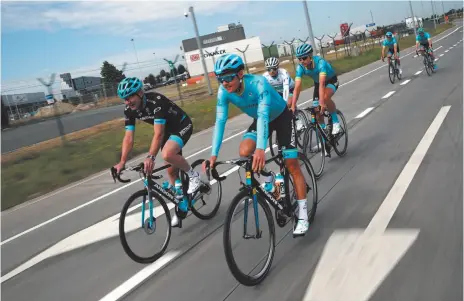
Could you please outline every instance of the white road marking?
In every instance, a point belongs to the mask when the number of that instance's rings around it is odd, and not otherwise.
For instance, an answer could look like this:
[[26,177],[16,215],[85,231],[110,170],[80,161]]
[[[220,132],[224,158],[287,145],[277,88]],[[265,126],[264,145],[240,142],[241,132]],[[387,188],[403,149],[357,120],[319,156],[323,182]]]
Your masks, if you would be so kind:
[[355,119],[363,118],[365,116],[374,109],[374,107],[370,107],[366,109],[365,110],[355,117]]
[[435,58],[434,62],[435,61],[438,61],[439,59],[440,58]]
[[414,55],[414,58],[418,57],[418,55]]
[[169,251],[156,261],[142,269],[136,274],[98,301],[114,301],[118,300],[123,297],[145,280],[160,269],[165,266],[174,259],[182,252],[179,251]]
[[389,97],[395,93],[395,91],[392,91],[388,92],[384,97],[383,95],[382,99],[385,99]]
[[450,50],[454,48],[455,47],[450,46],[452,47],[449,47]]
[[444,46],[439,46],[439,47],[434,50],[436,51]]
[[417,75],[418,75],[424,71],[422,70],[418,71],[414,74]]
[[[140,181],[140,178],[134,181],[119,188],[90,201],[72,209],[57,216],[40,224],[29,229],[5,240],[0,243],[0,247],[4,244],[12,241],[28,233],[44,226],[56,220],[80,209],[98,201],[123,189],[131,185]],[[92,178],[87,179],[77,183],[71,186],[64,188],[35,201],[37,202],[46,198],[57,194],[65,190],[75,187],[92,179],[106,174],[106,172],[102,172],[101,174],[97,175]],[[387,65],[383,65],[362,75],[339,86],[342,87],[367,75],[386,66]],[[461,26],[456,29],[448,34],[436,40],[435,43],[447,37],[457,31]],[[202,150],[185,158],[188,159],[202,152],[211,148],[210,146]],[[247,130],[244,130],[232,136],[225,139],[224,141],[231,139],[245,132]],[[414,52],[411,52],[399,58],[403,58],[412,54]],[[297,106],[300,106],[310,101],[307,101]]]
[[387,230],[387,226],[398,207],[445,118],[450,109],[450,105],[441,108],[434,120],[423,137],[369,224],[364,231],[360,229],[336,230],[328,240],[304,297],[302,301],[335,301],[348,300],[367,301],[417,238],[420,229],[403,229]]
[[444,54],[440,54],[440,57],[444,56]]
[[449,50],[445,50],[446,53],[450,51]]
[[411,80],[409,79],[404,81],[399,85],[404,85],[408,84]]

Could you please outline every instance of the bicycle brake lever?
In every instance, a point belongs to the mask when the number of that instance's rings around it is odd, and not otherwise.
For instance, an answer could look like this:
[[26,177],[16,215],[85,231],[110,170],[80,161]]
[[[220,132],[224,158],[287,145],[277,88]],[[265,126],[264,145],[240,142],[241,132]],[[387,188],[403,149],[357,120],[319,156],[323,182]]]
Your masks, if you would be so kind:
[[117,178],[116,174],[117,172],[115,168],[113,167],[110,168],[111,175],[114,181],[115,184],[116,182],[116,176]]

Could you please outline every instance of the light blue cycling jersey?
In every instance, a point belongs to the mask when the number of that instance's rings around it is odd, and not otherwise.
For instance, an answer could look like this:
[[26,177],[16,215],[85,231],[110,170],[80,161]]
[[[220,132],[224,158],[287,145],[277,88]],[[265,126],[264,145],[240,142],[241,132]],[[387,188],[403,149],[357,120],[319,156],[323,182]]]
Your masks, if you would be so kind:
[[242,80],[242,91],[240,94],[236,93],[230,93],[220,84],[217,98],[216,119],[215,127],[213,135],[212,150],[212,155],[217,156],[222,143],[225,126],[228,116],[228,111],[229,103],[234,104],[250,117],[257,119],[257,148],[264,150],[267,146],[268,134],[268,124],[280,115],[284,110],[287,105],[285,101],[263,76],[250,74],[245,74]]
[[394,48],[394,44],[397,44],[398,45],[397,41],[395,37],[392,37],[389,42],[388,39],[385,38],[382,45],[389,48],[389,49],[393,49]]
[[420,44],[424,44],[428,43],[428,39],[430,39],[430,34],[426,32],[425,32],[423,36],[422,37],[418,34],[416,37],[416,42],[417,40]]
[[313,65],[315,66],[313,70],[308,69],[301,64],[298,65],[296,72],[295,80],[301,80],[302,76],[305,75],[310,76],[317,84],[319,81],[319,75],[321,74],[325,74],[327,79],[329,79],[335,76],[335,72],[332,67],[329,63],[319,56],[313,56]]

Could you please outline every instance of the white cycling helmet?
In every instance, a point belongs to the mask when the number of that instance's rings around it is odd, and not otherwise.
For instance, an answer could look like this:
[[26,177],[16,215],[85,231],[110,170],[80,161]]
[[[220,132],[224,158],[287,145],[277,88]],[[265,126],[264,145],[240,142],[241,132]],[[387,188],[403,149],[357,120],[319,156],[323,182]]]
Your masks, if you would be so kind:
[[272,57],[268,58],[265,62],[265,67],[268,68],[277,68],[279,65],[279,61],[278,59],[274,57]]

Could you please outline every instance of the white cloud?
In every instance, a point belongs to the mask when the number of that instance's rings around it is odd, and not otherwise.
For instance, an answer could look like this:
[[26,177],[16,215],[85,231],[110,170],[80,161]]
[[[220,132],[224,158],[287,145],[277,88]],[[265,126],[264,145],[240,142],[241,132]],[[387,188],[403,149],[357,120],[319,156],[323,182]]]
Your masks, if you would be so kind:
[[[240,2],[218,1],[188,1],[184,2],[178,1],[88,1],[79,2],[72,1],[64,3],[37,2],[33,3],[17,2],[10,2],[3,4],[2,15],[2,25],[8,30],[39,29],[51,30],[66,29],[85,29],[94,32],[103,33],[121,36],[140,36],[159,37],[168,30],[169,33],[179,31],[184,32],[179,24],[184,19],[183,15],[190,5],[193,5],[197,16],[209,16],[219,13],[231,13],[238,7],[243,8],[248,3]],[[227,4],[227,11],[223,8]]]

